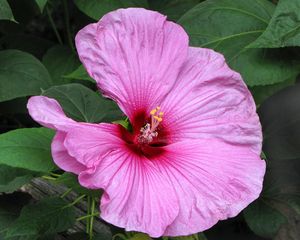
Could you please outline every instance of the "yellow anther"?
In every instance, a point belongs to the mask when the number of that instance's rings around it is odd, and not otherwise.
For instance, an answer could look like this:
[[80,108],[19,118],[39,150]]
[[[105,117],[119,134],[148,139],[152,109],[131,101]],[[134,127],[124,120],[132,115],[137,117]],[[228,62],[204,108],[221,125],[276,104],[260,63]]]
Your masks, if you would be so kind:
[[154,109],[150,111],[150,115],[154,115],[157,111],[158,110]]
[[163,116],[164,112],[160,112],[159,115],[161,118]]
[[163,121],[161,120],[163,119],[157,116],[152,117],[159,122]]

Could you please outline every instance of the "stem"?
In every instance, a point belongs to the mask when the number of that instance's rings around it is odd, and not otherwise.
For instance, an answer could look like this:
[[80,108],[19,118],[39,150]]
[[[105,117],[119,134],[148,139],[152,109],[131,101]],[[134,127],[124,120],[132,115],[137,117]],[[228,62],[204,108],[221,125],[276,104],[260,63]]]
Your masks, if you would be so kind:
[[42,176],[43,179],[50,180],[56,180],[56,178],[49,176]]
[[[90,215],[91,205],[91,198],[89,195],[87,198],[87,215]],[[86,225],[86,233],[89,234],[90,224],[89,218],[88,220],[87,218]]]
[[88,218],[96,216],[100,215],[99,214],[99,212],[95,212],[94,214],[91,214],[80,217],[75,220],[77,221],[81,221]]
[[48,16],[49,20],[50,23],[52,27],[57,39],[59,43],[59,44],[63,45],[63,43],[58,31],[55,24],[50,12],[49,8],[47,6],[46,8],[46,12]]
[[63,193],[60,197],[63,198],[69,194],[69,193],[74,189],[70,188],[68,190]]
[[65,27],[66,27],[68,43],[70,47],[73,51],[75,51],[72,39],[72,37],[70,29],[69,14],[67,1],[66,0],[62,0],[64,12],[65,20]]
[[62,175],[60,174],[52,173],[51,171],[50,175],[54,177],[60,177]]
[[89,235],[89,239],[92,240],[93,238],[93,230],[94,216],[93,216],[95,213],[95,207],[96,203],[95,198],[92,198],[91,207],[91,213],[90,222],[89,226],[90,224]]
[[70,207],[76,204],[86,196],[87,195],[82,195],[76,199],[71,203],[65,206],[65,208]]

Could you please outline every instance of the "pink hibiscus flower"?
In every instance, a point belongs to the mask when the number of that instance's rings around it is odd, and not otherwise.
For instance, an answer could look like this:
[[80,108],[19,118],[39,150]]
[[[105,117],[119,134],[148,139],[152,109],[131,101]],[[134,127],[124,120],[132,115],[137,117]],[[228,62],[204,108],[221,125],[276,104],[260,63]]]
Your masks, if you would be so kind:
[[57,130],[52,145],[52,153],[55,163],[64,170],[78,174],[80,184],[91,189],[105,189],[101,201],[101,217],[108,222],[125,229],[148,233],[151,237],[188,235],[208,229],[220,220],[235,216],[260,195],[266,163],[260,159],[262,136],[261,129],[254,102],[240,75],[229,68],[222,55],[209,49],[188,47],[188,34],[178,25],[169,21],[161,14],[143,9],[119,9],[107,14],[97,23],[91,24],[82,29],[76,36],[76,45],[80,58],[91,77],[95,79],[103,95],[114,100],[128,117],[132,125],[132,133],[117,124],[101,124],[79,123],[67,117],[56,100],[41,96],[30,97],[28,108],[31,116],[42,125]]

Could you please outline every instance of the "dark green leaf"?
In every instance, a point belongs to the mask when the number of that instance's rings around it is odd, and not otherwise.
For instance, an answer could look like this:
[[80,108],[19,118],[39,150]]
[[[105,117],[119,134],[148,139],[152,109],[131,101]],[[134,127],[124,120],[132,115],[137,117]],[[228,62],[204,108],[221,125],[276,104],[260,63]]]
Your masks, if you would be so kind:
[[19,97],[37,94],[41,93],[41,88],[47,88],[51,84],[51,80],[48,72],[45,68],[36,58],[31,55],[27,53],[16,50],[5,50],[0,52],[0,101],[4,101],[12,99]]
[[266,30],[257,40],[252,43],[249,47],[258,48],[274,48],[290,46],[300,46],[300,0],[280,0],[277,6],[274,14]]
[[47,52],[43,58],[43,62],[45,66],[48,70],[51,76],[53,82],[58,85],[58,84],[62,84],[67,83],[66,78],[63,77],[64,75],[73,71],[79,67],[80,63],[77,56],[69,48],[61,46],[54,46],[54,47],[47,51]]
[[[267,158],[267,170],[264,182],[264,190],[260,199],[251,205],[245,212],[246,219],[249,225],[254,232],[262,236],[275,237],[276,234],[281,234],[281,239],[292,239],[288,236],[282,237],[283,232],[286,234],[291,231],[296,231],[298,222],[300,215],[300,139],[300,107],[299,103],[300,99],[300,85],[297,84],[280,91],[265,101],[258,110],[263,129],[264,136],[263,151]],[[289,231],[284,231],[281,229],[289,229]]]
[[299,62],[295,62],[291,60],[292,54],[285,52],[285,55],[280,51],[273,51],[270,49],[248,49],[247,46],[258,38],[261,33],[265,30],[275,8],[273,4],[265,0],[247,1],[249,0],[208,0],[197,5],[180,18],[179,22],[189,34],[191,43],[194,46],[212,48],[224,54],[228,63],[232,68],[241,73],[246,83],[250,86],[274,84],[295,77],[299,70]]
[[37,5],[38,5],[39,8],[41,12],[42,13],[44,9],[45,5],[46,5],[48,0],[35,0]]
[[53,44],[51,41],[35,36],[27,34],[10,34],[3,36],[0,40],[0,47],[3,49],[16,49],[29,53],[33,55],[39,59],[43,58],[42,57],[45,53]]
[[44,128],[32,128],[28,129],[20,129],[8,132],[0,135],[0,164],[4,164],[12,167],[16,167],[26,169],[33,171],[42,172],[48,172],[55,167],[52,161],[50,147],[52,138],[54,134],[53,130],[48,129]]
[[82,194],[95,197],[100,197],[101,193],[101,191],[99,190],[91,190],[84,188],[79,184],[77,178],[79,177],[75,175],[74,174],[65,172],[64,174],[63,174],[54,181],[52,181],[56,184],[63,184],[79,194]]
[[286,80],[286,81],[271,85],[263,86],[258,86],[250,87],[250,90],[255,100],[256,104],[260,104],[269,97],[271,96],[280,90],[295,83],[295,79],[293,78]]
[[19,236],[17,237],[22,237],[25,239],[35,239],[39,236],[60,232],[64,231],[73,226],[75,222],[75,215],[73,206],[68,206],[66,202],[62,199],[53,197],[44,199],[37,203],[25,206],[22,210],[20,216],[9,228],[6,233],[6,237],[9,238]]
[[203,1],[201,0],[163,0],[165,1],[159,0],[149,0],[149,7],[152,9],[168,16],[168,19],[176,21],[177,20],[186,12],[199,3]]
[[246,220],[248,225],[252,231],[253,231],[258,235],[264,237],[272,237],[276,235],[280,228],[282,224],[286,223],[287,219],[278,211],[273,207],[268,204],[268,202],[264,202],[263,200],[257,200],[257,201],[251,204],[244,212],[245,220]]
[[24,169],[11,167],[6,165],[0,165],[0,192],[12,192],[19,189],[21,187],[26,184],[33,178],[38,175],[37,174],[31,171]]
[[80,65],[76,70],[64,76],[64,78],[80,80],[85,80],[95,83],[95,80],[90,77],[87,72],[83,66],[84,65]]
[[12,194],[0,195],[0,239],[2,240],[4,237],[4,230],[8,228],[17,218],[18,217],[22,207],[26,204],[27,204],[30,199],[30,195],[24,193],[18,192]]
[[98,20],[105,14],[109,12],[120,8],[137,7],[142,7],[146,8],[148,7],[147,0],[87,0],[89,1],[83,0],[74,0],[74,2],[79,9],[88,16],[96,20]]
[[8,20],[15,21],[13,14],[9,5],[7,1],[5,0],[1,0],[0,3],[0,20]]
[[112,121],[121,118],[121,113],[115,103],[109,100],[105,99],[97,93],[87,88],[80,84],[65,84],[67,85],[56,86],[49,89],[42,94],[44,95],[53,98],[60,102],[66,114],[73,119],[78,121],[87,122],[91,122]]

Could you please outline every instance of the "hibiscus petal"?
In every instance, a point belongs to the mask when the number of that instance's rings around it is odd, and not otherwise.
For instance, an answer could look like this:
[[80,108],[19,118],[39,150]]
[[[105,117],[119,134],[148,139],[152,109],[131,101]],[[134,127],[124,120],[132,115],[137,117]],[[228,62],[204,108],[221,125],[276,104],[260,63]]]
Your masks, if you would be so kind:
[[73,128],[71,132],[70,130],[67,134],[64,141],[64,145],[66,148],[70,156],[74,157],[77,161],[84,165],[88,167],[92,167],[98,164],[105,155],[108,154],[118,148],[120,144],[123,144],[123,140],[117,135],[121,135],[119,130],[121,126],[114,124],[110,124],[102,123],[97,125],[88,125],[83,127]]
[[217,140],[205,139],[192,140],[174,144],[167,146],[167,153],[164,159],[164,174],[168,176],[177,194],[180,206],[180,210],[179,214],[173,223],[165,231],[164,235],[169,236],[187,235],[203,231],[209,228],[215,224],[220,220],[235,216],[249,204],[258,197],[262,189],[263,178],[265,171],[265,162],[246,147],[234,146]]
[[[109,152],[111,144],[105,144],[109,142],[106,139],[110,140],[115,139],[122,140],[115,136],[118,132],[119,125],[107,124],[103,123],[99,124],[95,124],[79,122],[76,122],[65,115],[59,103],[54,99],[42,96],[36,96],[30,98],[27,105],[30,114],[32,118],[43,126],[57,130],[56,136],[54,137],[51,148],[54,162],[62,169],[77,174],[86,169],[87,166],[95,164],[102,154]],[[84,148],[86,143],[87,144],[94,140],[96,141],[98,154],[87,160],[78,161],[77,159],[84,159],[83,155],[87,154],[92,149]],[[76,153],[79,148],[80,153]],[[105,139],[105,143],[103,143]]]
[[167,226],[170,225],[178,214],[179,208],[176,196],[168,177],[163,174],[161,169],[160,162],[156,160],[151,161],[143,156],[134,153],[127,149],[125,145],[103,158],[100,164],[96,167],[83,172],[79,176],[79,183],[88,188],[102,188],[106,190],[102,197],[100,210],[102,218],[112,224],[124,228],[128,231],[137,231],[144,232],[153,237],[160,237],[164,232]]
[[86,170],[86,167],[80,163],[74,158],[70,156],[67,150],[63,144],[66,136],[66,133],[59,131],[58,131],[55,136],[52,142],[51,146],[52,156],[55,163],[58,166],[62,169],[68,172],[72,172],[73,173],[78,174],[83,171]]
[[29,99],[27,106],[30,115],[35,121],[39,123],[43,126],[54,129],[65,131],[75,126],[73,125],[79,124],[73,120],[67,117],[63,111],[59,103],[54,99],[43,96],[34,96]]
[[98,164],[79,174],[79,181],[81,185],[91,189],[103,188],[105,191],[101,201],[101,218],[117,226],[125,228],[129,231],[139,231],[148,233],[151,237],[158,237],[162,235],[172,236],[187,235],[206,230],[215,224],[220,220],[235,216],[250,203],[258,197],[262,189],[262,183],[265,170],[265,162],[246,147],[231,145],[218,140],[205,139],[201,140],[192,140],[169,145],[161,148],[164,153],[150,159],[131,150],[126,144],[122,143],[110,153],[102,157]]
[[164,96],[170,89],[173,85],[176,79],[180,68],[186,58],[188,47],[188,38],[182,27],[172,22],[166,21],[166,17],[158,13],[140,8],[130,8],[128,9],[120,9],[107,14],[97,23],[91,24],[82,29],[76,36],[76,45],[80,58],[91,77],[95,79],[99,87],[102,91],[104,95],[116,101],[125,114],[132,120],[135,113],[141,110],[148,112],[159,104]]
[[190,48],[188,57],[182,68],[176,84],[160,107],[165,113],[162,123],[169,133],[169,138],[173,142],[180,141],[186,139],[209,138],[217,138],[230,143],[248,146],[255,152],[260,154],[262,138],[261,127],[252,96],[243,81],[240,75],[229,68],[225,62],[224,57],[220,54],[208,49],[200,48]]

